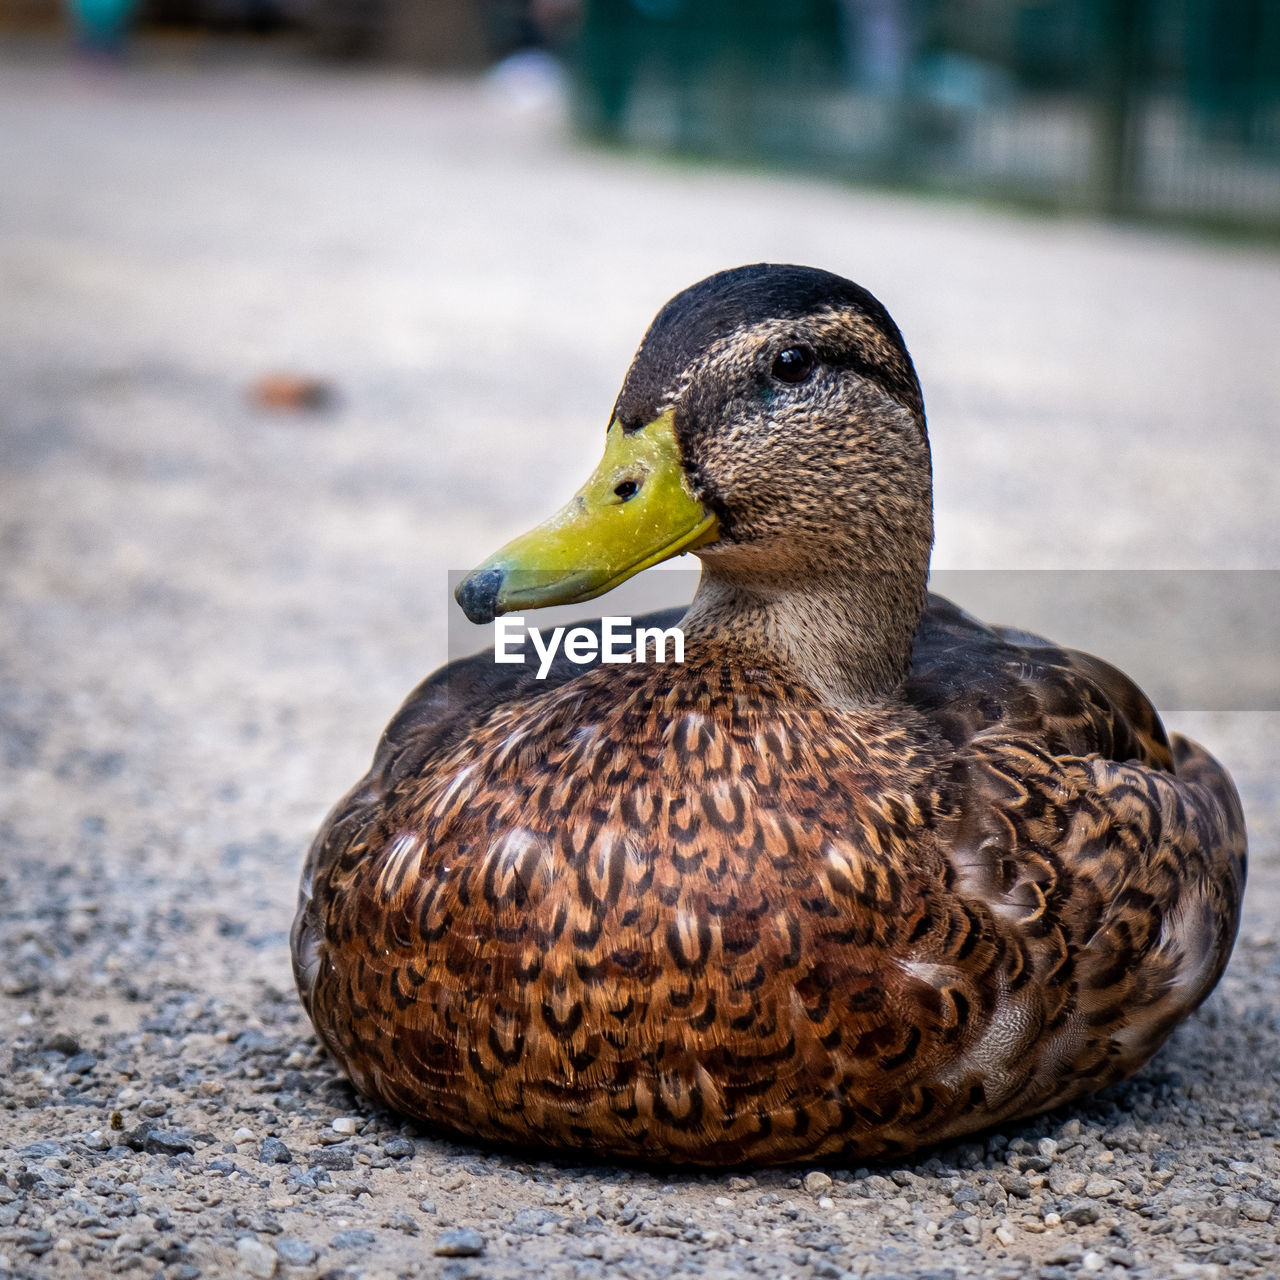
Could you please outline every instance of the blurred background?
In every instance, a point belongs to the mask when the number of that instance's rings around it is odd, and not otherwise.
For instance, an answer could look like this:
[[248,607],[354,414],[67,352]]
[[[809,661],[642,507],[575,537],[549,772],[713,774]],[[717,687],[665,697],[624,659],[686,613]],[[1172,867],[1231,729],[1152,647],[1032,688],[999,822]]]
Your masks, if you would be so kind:
[[574,119],[582,133],[603,140],[689,155],[814,170],[854,179],[1069,208],[1275,229],[1280,197],[1280,5],[1274,0],[683,0],[1,0],[0,32],[36,32],[68,27],[84,51],[121,53],[132,35],[214,47],[251,36],[262,48],[439,72],[489,69],[529,101],[559,93],[570,76]]

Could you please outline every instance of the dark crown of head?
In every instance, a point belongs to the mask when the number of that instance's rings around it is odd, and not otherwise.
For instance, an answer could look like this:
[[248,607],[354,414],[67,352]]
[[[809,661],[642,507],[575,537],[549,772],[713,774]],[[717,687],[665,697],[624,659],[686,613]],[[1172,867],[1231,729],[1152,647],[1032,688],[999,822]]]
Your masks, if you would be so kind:
[[[899,330],[881,303],[864,288],[834,273],[810,267],[761,263],[731,269],[712,275],[677,294],[659,311],[644,338],[614,410],[628,429],[638,427],[651,419],[676,380],[702,352],[721,339],[764,321],[796,319],[814,315],[845,312],[866,322],[850,329],[848,346],[825,355],[878,385],[889,395],[922,416],[922,398],[914,369]],[[858,334],[874,333],[876,342],[857,341]]]

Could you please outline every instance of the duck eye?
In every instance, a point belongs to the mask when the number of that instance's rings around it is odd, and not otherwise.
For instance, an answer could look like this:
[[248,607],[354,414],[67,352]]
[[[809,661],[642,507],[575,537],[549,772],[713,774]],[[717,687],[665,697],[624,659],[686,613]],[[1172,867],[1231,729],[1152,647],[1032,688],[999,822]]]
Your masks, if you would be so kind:
[[615,487],[614,492],[617,497],[625,501],[633,496],[638,491],[639,485],[633,480],[624,480]]
[[805,380],[813,370],[815,363],[814,353],[807,347],[798,346],[784,349],[775,357],[770,374],[779,381],[795,384]]

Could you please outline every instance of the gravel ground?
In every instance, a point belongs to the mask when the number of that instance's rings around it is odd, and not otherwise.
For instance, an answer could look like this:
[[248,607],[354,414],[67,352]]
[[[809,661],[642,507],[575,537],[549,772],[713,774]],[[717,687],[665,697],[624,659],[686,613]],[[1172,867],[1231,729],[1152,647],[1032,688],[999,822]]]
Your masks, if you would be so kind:
[[[851,274],[883,296],[911,340],[930,401],[939,491],[939,561],[949,567],[1280,568],[1273,439],[1280,391],[1280,260],[1265,251],[1073,222],[1047,222],[747,174],[719,174],[573,150],[547,115],[525,115],[477,85],[177,61],[171,52],[118,77],[82,77],[39,59],[0,65],[0,370],[3,461],[0,501],[0,939],[0,1276],[517,1277],[586,1280],[607,1276],[1195,1277],[1280,1275],[1280,795],[1273,767],[1276,712],[1202,709],[1169,717],[1218,750],[1239,778],[1252,829],[1253,867],[1243,935],[1221,989],[1138,1078],[1084,1105],[890,1166],[692,1175],[564,1164],[454,1144],[366,1106],[317,1050],[291,988],[286,942],[300,854],[325,809],[363,769],[378,732],[402,696],[445,652],[446,570],[470,565],[565,495],[594,460],[607,407],[643,324],[668,294],[715,268],[761,258],[814,262]],[[329,412],[291,415],[254,409],[244,389],[274,368],[318,373],[338,390]]]

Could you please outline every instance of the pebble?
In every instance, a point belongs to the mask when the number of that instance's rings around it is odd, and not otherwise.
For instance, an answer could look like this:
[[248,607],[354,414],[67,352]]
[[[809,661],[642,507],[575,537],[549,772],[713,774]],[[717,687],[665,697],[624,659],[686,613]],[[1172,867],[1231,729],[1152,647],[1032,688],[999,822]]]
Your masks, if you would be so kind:
[[829,1190],[833,1184],[832,1179],[827,1173],[820,1171],[811,1171],[804,1176],[803,1181],[804,1189],[811,1195],[818,1196]]
[[195,1152],[196,1148],[192,1139],[184,1134],[159,1130],[145,1126],[141,1126],[126,1136],[126,1144],[135,1149],[158,1155],[176,1155]]
[[347,1229],[339,1232],[333,1236],[330,1242],[331,1247],[338,1250],[359,1249],[367,1249],[375,1244],[377,1238],[373,1231],[362,1229]]
[[1043,1261],[1048,1265],[1074,1265],[1080,1263],[1083,1252],[1078,1246],[1070,1245],[1057,1245],[1048,1249],[1043,1256]]
[[332,1130],[336,1133],[344,1135],[353,1135],[357,1133],[362,1123],[358,1118],[349,1116],[335,1118],[331,1124]]
[[1240,1210],[1242,1216],[1248,1220],[1256,1222],[1266,1222],[1270,1220],[1277,1207],[1267,1200],[1256,1198],[1247,1198],[1241,1201]]
[[354,1169],[354,1160],[352,1155],[349,1151],[330,1147],[314,1149],[308,1153],[307,1160],[310,1165],[329,1171],[350,1171]]
[[485,1252],[486,1242],[484,1238],[478,1231],[468,1228],[445,1231],[437,1237],[433,1251],[435,1255],[449,1257],[473,1257],[480,1256]]
[[317,1256],[316,1249],[310,1244],[305,1241],[292,1237],[285,1236],[275,1241],[275,1248],[280,1261],[291,1266],[307,1266],[314,1262]]
[[259,1162],[263,1164],[287,1164],[292,1162],[293,1158],[291,1151],[285,1143],[277,1138],[269,1136],[263,1140],[259,1155]]
[[276,1274],[277,1266],[277,1252],[272,1248],[253,1236],[242,1236],[236,1242],[236,1252],[241,1266],[248,1275],[258,1280],[268,1280]]
[[1054,1194],[1058,1196],[1067,1196],[1076,1195],[1085,1190],[1088,1179],[1083,1173],[1074,1172],[1059,1165],[1051,1170],[1048,1176],[1048,1183]]
[[514,1216],[511,1223],[513,1229],[523,1232],[534,1232],[544,1226],[557,1224],[565,1220],[562,1216],[540,1207],[532,1207],[520,1210]]
[[1097,1221],[1100,1215],[1097,1206],[1089,1203],[1077,1203],[1065,1209],[1060,1216],[1062,1222],[1072,1223],[1078,1226],[1088,1225]]

